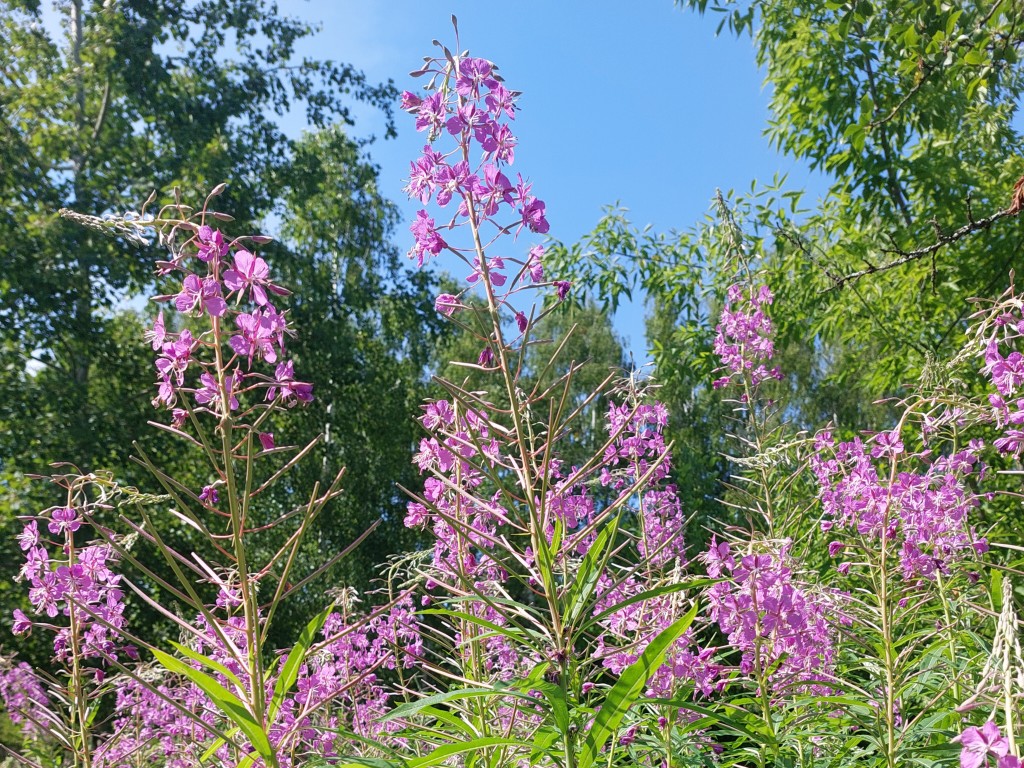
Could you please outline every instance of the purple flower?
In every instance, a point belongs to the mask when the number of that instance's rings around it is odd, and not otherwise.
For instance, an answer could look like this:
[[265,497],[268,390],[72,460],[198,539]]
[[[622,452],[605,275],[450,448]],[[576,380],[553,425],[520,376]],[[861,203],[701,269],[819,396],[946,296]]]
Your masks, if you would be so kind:
[[287,290],[273,284],[268,280],[269,274],[269,268],[265,260],[245,250],[239,250],[234,257],[234,269],[227,270],[224,274],[224,285],[232,292],[243,292],[248,288],[252,299],[257,305],[264,306],[268,304],[266,290],[281,296],[289,294]]
[[[272,308],[268,307],[263,311],[256,311],[252,313],[239,313],[234,320],[240,333],[229,338],[229,344],[236,354],[242,357],[247,357],[251,366],[253,357],[261,358],[270,363],[275,363],[277,359],[277,352],[275,348],[275,330],[273,326],[273,320],[280,316],[273,315],[268,311]],[[277,340],[279,344],[279,334]]]
[[19,635],[27,634],[31,630],[33,623],[20,608],[13,611],[13,616],[14,620],[12,628],[12,634]]
[[[196,391],[195,396],[196,401],[202,405],[211,404],[218,407],[221,405],[221,389],[216,379],[212,374],[203,372],[200,377],[201,388]],[[228,393],[230,410],[237,410],[240,404],[235,394],[235,390],[242,377],[238,372],[234,374],[228,374],[224,377],[225,387]]]
[[207,485],[208,486],[204,486],[199,496],[200,501],[205,505],[210,506],[216,505],[219,500],[218,492],[215,487]]
[[415,221],[410,225],[410,229],[415,239],[415,244],[408,254],[410,258],[416,257],[418,267],[422,267],[426,259],[426,254],[436,255],[448,245],[437,232],[434,219],[429,217],[425,210],[419,210]]
[[37,521],[32,520],[24,526],[22,531],[16,538],[22,551],[27,551],[34,547],[38,546],[39,542],[39,534]]
[[175,307],[182,313],[194,312],[199,315],[206,313],[213,317],[221,317],[226,310],[226,303],[221,295],[221,285],[214,277],[208,277],[203,279],[194,274],[190,274],[185,277],[182,286],[182,290],[175,297]]
[[33,580],[28,596],[30,602],[37,613],[43,613],[52,618],[58,616],[58,603],[65,597],[64,585],[57,578],[54,572],[43,572],[39,578]]
[[55,508],[51,514],[51,520],[48,526],[49,533],[57,535],[63,533],[65,530],[71,533],[77,531],[80,527],[81,523],[78,519],[76,511],[72,508]]
[[536,283],[542,281],[544,277],[543,258],[545,251],[543,246],[538,245],[531,248],[528,255],[527,268],[532,281]]
[[515,158],[515,147],[517,143],[517,139],[508,126],[503,124],[495,124],[487,135],[482,138],[481,145],[484,150],[485,158],[495,160],[499,163],[510,165],[514,164]]
[[480,95],[480,89],[482,85],[492,89],[498,86],[498,81],[492,77],[493,64],[485,59],[477,58],[464,58],[459,62],[458,77],[456,81],[456,90],[459,95],[469,99],[478,99]]
[[447,109],[443,93],[437,92],[422,100],[419,104],[415,126],[417,131],[428,129],[431,134],[439,132],[444,123]]
[[174,397],[174,385],[181,387],[184,383],[184,374],[190,364],[192,354],[197,345],[189,329],[184,329],[174,341],[164,343],[159,356],[155,363],[161,382],[159,394],[157,401],[172,404]]
[[489,218],[495,215],[502,204],[512,204],[512,187],[507,177],[493,164],[487,164],[484,168],[484,176],[483,180],[474,191],[482,205],[484,215]]
[[482,123],[487,120],[487,115],[479,110],[474,102],[467,102],[457,108],[455,113],[446,123],[446,128],[450,134],[456,135],[467,129],[476,131]]
[[418,198],[424,206],[429,200],[435,187],[434,178],[434,172],[437,165],[443,162],[443,155],[433,150],[429,144],[424,146],[422,156],[415,161],[410,163],[410,178],[403,190],[412,198]]
[[435,300],[435,310],[442,314],[451,317],[454,313],[463,307],[458,297],[450,294],[439,294]]
[[275,447],[274,434],[265,432],[259,432],[257,435],[262,447],[263,451],[272,451]]
[[416,94],[407,90],[401,94],[400,109],[407,112],[416,112],[419,108],[423,100]]
[[219,230],[215,230],[207,225],[204,225],[199,228],[197,235],[197,257],[204,262],[208,262],[224,257],[228,252],[228,246],[225,242],[222,234]]
[[564,301],[571,287],[571,282],[567,281],[555,281],[554,284],[556,288],[559,301]]
[[[506,281],[506,275],[499,271],[505,268],[504,261],[501,257],[493,257],[487,261],[487,275],[490,283],[494,286],[500,287],[504,285]],[[473,284],[483,277],[483,271],[480,264],[480,260],[478,258],[474,260],[474,265],[473,272],[466,279],[468,283]]]
[[154,351],[159,351],[164,343],[166,336],[165,324],[163,312],[160,311],[154,323],[153,329],[144,333],[144,338],[150,342]]
[[437,189],[436,203],[442,207],[447,205],[455,194],[463,194],[465,189],[474,189],[479,182],[471,172],[467,161],[458,161],[455,165],[449,165],[442,163],[437,165],[434,170],[433,181]]
[[546,234],[549,230],[549,225],[545,217],[545,203],[537,198],[531,196],[526,198],[522,203],[521,211],[522,219],[522,224],[528,228],[531,232],[539,234]]
[[499,83],[493,87],[485,98],[485,104],[487,109],[495,119],[499,118],[503,112],[510,119],[514,119],[516,106],[514,102],[516,94],[508,90]]
[[283,405],[294,405],[295,401],[306,403],[312,402],[313,398],[312,391],[312,384],[294,381],[294,363],[290,360],[277,364],[274,383],[268,388],[266,398],[269,402],[278,399]]
[[1007,739],[1001,735],[1000,730],[994,722],[989,721],[981,728],[970,726],[951,741],[962,744],[960,759],[960,768],[980,768],[986,761],[989,754],[1000,758],[1007,755],[1009,747]]

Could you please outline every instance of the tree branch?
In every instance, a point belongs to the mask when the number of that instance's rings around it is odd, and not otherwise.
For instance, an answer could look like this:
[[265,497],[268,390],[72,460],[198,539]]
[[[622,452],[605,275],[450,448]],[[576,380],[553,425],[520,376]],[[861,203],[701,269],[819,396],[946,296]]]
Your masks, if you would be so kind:
[[1020,206],[1016,200],[1010,207],[985,218],[975,220],[969,212],[969,222],[948,233],[943,233],[938,227],[937,223],[933,221],[936,227],[936,241],[929,245],[908,251],[897,248],[881,249],[883,253],[898,256],[890,261],[877,265],[871,265],[864,269],[838,277],[831,277],[833,284],[824,291],[836,290],[867,275],[883,272],[906,264],[924,257],[932,255],[944,247],[960,240],[975,232],[986,229],[999,220],[1017,215],[1020,211]]

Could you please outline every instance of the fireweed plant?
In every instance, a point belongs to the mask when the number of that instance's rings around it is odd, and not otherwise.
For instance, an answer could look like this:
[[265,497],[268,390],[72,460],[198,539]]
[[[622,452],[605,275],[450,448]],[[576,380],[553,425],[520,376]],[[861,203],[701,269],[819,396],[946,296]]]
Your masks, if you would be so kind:
[[[208,208],[222,184],[197,211],[177,201],[154,216],[139,215],[114,222],[114,228],[132,230],[137,238],[157,236],[170,256],[157,264],[159,281],[176,289],[155,299],[164,306],[146,337],[156,354],[155,407],[167,418],[155,424],[172,438],[187,441],[208,463],[208,485],[193,489],[164,474],[146,454],[139,457],[163,487],[164,495],[152,498],[115,484],[108,476],[63,474],[53,478],[66,491],[67,503],[26,521],[19,542],[26,558],[20,576],[28,585],[33,617],[16,611],[13,632],[52,631],[59,676],[45,683],[20,663],[2,669],[0,689],[13,718],[34,741],[51,742],[51,763],[61,754],[77,766],[196,765],[211,763],[280,767],[350,751],[346,739],[387,733],[381,719],[389,698],[377,679],[378,670],[397,667],[396,649],[414,650],[420,642],[409,595],[396,595],[384,608],[364,612],[349,593],[314,619],[291,648],[275,649],[267,644],[271,623],[282,601],[337,562],[346,552],[332,554],[311,574],[292,573],[303,537],[325,506],[341,492],[342,472],[285,511],[261,509],[267,491],[315,448],[316,440],[303,447],[278,447],[269,428],[273,417],[313,400],[313,385],[298,378],[286,342],[293,333],[287,314],[274,304],[289,291],[273,282],[268,264],[254,251],[267,237],[227,238],[216,225],[228,217]],[[127,589],[179,628],[182,640],[165,649],[148,646],[124,623],[124,599]],[[153,505],[193,532],[192,551],[176,551],[167,540],[167,525],[152,518]],[[112,510],[129,536],[119,536],[97,522],[100,513]],[[78,220],[100,229],[111,228],[108,221],[75,215]],[[140,647],[153,656],[156,663],[138,664]],[[124,577],[122,568],[141,578],[138,584]],[[153,557],[164,560],[165,570],[155,570]]]
[[[268,633],[281,602],[343,556],[334,553],[312,574],[292,574],[303,535],[341,489],[342,472],[285,511],[264,508],[265,493],[315,447],[277,447],[272,424],[314,396],[288,356],[287,294],[257,251],[264,237],[229,238],[211,204],[220,187],[196,210],[177,200],[157,213],[109,220],[66,214],[88,226],[137,240],[159,239],[170,255],[158,264],[161,311],[146,338],[156,354],[155,402],[167,437],[186,441],[208,465],[208,483],[193,488],[168,476],[142,454],[164,492],[152,497],[117,485],[109,475],[65,472],[52,478],[66,493],[63,504],[26,519],[19,540],[31,614],[15,612],[13,632],[52,632],[55,662],[47,675],[13,659],[0,659],[0,697],[26,740],[20,761],[105,768],[136,766],[533,766],[773,766],[904,765],[1019,766],[1020,706],[1024,682],[1011,568],[997,569],[975,513],[990,501],[988,461],[1019,457],[1024,442],[1023,304],[1012,291],[976,316],[970,347],[957,363],[978,365],[993,387],[985,403],[942,395],[907,400],[903,419],[885,432],[840,441],[837,427],[809,437],[787,433],[774,354],[773,293],[740,248],[740,230],[727,216],[731,277],[713,344],[721,365],[712,386],[736,407],[735,479],[706,552],[688,551],[686,505],[673,484],[666,410],[647,381],[613,376],[584,398],[571,395],[578,364],[561,365],[562,341],[535,338],[534,323],[564,300],[573,286],[545,276],[546,206],[515,166],[518,93],[505,85],[495,64],[460,50],[443,47],[414,74],[428,82],[401,102],[424,137],[424,152],[412,162],[406,192],[424,205],[410,227],[417,264],[442,259],[466,284],[436,298],[436,309],[477,340],[479,354],[461,365],[475,381],[437,380],[445,393],[417,414],[424,433],[413,460],[424,476],[423,491],[411,493],[405,523],[423,531],[427,545],[390,565],[385,604],[372,609],[344,588],[288,648],[271,648]],[[140,638],[123,618],[128,595],[161,613],[180,630],[181,641],[159,649]],[[576,464],[559,459],[560,448],[603,394],[609,399],[600,449]],[[187,552],[173,548],[167,521],[191,532]],[[543,370],[526,370],[528,348],[551,350]]]

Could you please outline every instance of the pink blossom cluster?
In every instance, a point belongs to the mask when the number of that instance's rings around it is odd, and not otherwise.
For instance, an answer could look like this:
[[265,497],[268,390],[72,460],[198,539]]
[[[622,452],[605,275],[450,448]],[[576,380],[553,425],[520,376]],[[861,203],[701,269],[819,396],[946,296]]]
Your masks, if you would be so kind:
[[664,439],[664,431],[668,423],[668,412],[663,404],[656,402],[650,404],[618,405],[614,401],[609,404],[607,426],[611,440],[604,453],[599,476],[601,485],[622,492],[632,493],[634,489],[639,489],[635,513],[639,522],[638,554],[655,568],[685,565],[684,517],[675,485],[666,483],[671,470],[671,456]]
[[[103,662],[116,658],[121,651],[134,658],[137,654],[132,646],[122,647],[119,631],[125,627],[124,593],[120,586],[121,577],[109,568],[116,558],[109,545],[104,542],[75,547],[74,534],[84,525],[79,512],[71,507],[57,507],[49,510],[47,528],[53,539],[40,532],[38,519],[28,520],[17,540],[25,558],[17,578],[28,583],[28,596],[34,616],[43,618],[31,618],[19,609],[15,609],[13,632],[18,635],[28,633],[35,626],[54,632],[54,656],[60,663],[69,663],[73,650],[83,659],[96,659]],[[54,622],[59,615],[68,621]]]
[[[425,206],[433,200],[439,210],[436,217],[452,205],[452,212],[443,219],[436,219],[423,208],[409,228],[415,240],[408,254],[419,266],[446,250],[462,261],[469,271],[465,279],[469,286],[480,286],[497,306],[508,309],[522,333],[528,321],[527,314],[511,305],[508,298],[527,283],[543,283],[543,246],[533,246],[525,259],[494,251],[505,234],[517,238],[524,230],[537,235],[549,232],[545,203],[533,194],[532,184],[519,173],[513,182],[505,172],[515,161],[516,138],[511,129],[519,94],[505,87],[493,62],[467,55],[449,56],[429,59],[417,75],[431,74],[432,79],[423,93],[404,92],[401,107],[414,116],[417,130],[427,132],[428,140],[420,157],[411,163],[406,192]],[[450,316],[463,309],[466,290],[457,295],[443,294],[436,299],[436,310]],[[469,226],[472,231],[464,248],[455,241],[456,230]],[[564,299],[571,285],[566,281],[554,281],[559,299]],[[451,140],[450,148],[441,147],[442,136]],[[485,350],[480,364],[489,364]],[[435,88],[439,79],[445,85]]]
[[[637,659],[651,641],[686,613],[691,605],[678,594],[668,594],[633,602],[614,611],[601,621],[602,633],[596,640],[595,655],[606,669],[618,676]],[[710,696],[724,687],[724,680],[720,678],[721,667],[715,662],[716,648],[699,646],[692,628],[673,644],[666,654],[665,660],[648,680],[646,694],[658,698],[673,698],[681,688],[691,687],[695,695]],[[647,576],[615,580],[607,573],[601,576],[597,589],[599,596],[594,613],[601,613],[651,589],[655,584],[650,583]]]
[[[823,530],[850,530],[868,542],[881,539],[898,545],[903,576],[907,579],[922,578],[934,579],[937,574],[946,574],[953,563],[987,551],[987,543],[970,524],[969,517],[980,500],[969,484],[969,478],[983,479],[986,465],[979,459],[980,442],[974,441],[966,448],[951,455],[909,454],[897,431],[878,433],[867,443],[859,439],[837,444],[828,431],[818,435],[811,464],[818,481],[824,514]],[[841,555],[846,545],[837,540],[829,548],[833,556]],[[845,571],[850,563],[844,563],[839,567]]]
[[43,737],[49,729],[53,716],[51,712],[51,703],[42,682],[31,666],[26,663],[0,658],[0,700],[7,715],[13,724],[18,727],[25,738],[34,739]]
[[784,543],[777,551],[734,554],[730,543],[713,540],[703,557],[709,577],[725,579],[707,588],[708,615],[728,638],[731,647],[740,653],[740,671],[744,674],[765,674],[778,694],[808,687],[817,693],[828,693],[836,659],[836,641],[833,622],[839,617],[832,600],[799,582],[790,567],[789,542]]
[[[596,640],[596,655],[612,673],[619,674],[639,657],[647,644],[686,613],[691,604],[677,591],[623,605],[626,601],[653,588],[678,583],[687,562],[684,533],[685,517],[675,486],[667,482],[671,468],[671,455],[663,438],[668,419],[667,409],[660,403],[618,404],[610,402],[606,424],[611,437],[599,469],[599,484],[629,497],[626,506],[637,525],[631,551],[622,553],[642,566],[619,578],[603,572],[598,581],[595,615],[622,605],[600,621],[603,632]],[[715,648],[698,646],[692,628],[673,644],[662,663],[647,683],[648,696],[671,699],[680,688],[691,685],[694,693],[706,696],[720,689],[719,668],[713,661]]]
[[489,553],[493,549],[497,527],[507,518],[495,499],[480,499],[474,491],[486,481],[482,466],[493,470],[500,466],[508,468],[508,458],[502,456],[500,442],[490,433],[486,413],[460,409],[450,401],[440,400],[426,404],[420,422],[431,435],[421,440],[414,461],[426,478],[422,500],[408,503],[405,525],[409,527],[429,527],[434,538],[433,563],[434,583],[453,586],[465,578],[478,581],[500,580],[503,576],[501,568]]
[[[388,737],[397,727],[380,721],[390,706],[390,693],[376,673],[379,669],[410,668],[423,653],[423,645],[411,598],[403,595],[393,606],[368,618],[331,613],[321,629],[321,642],[301,667],[293,690],[283,700],[268,728],[268,737],[283,768],[300,765],[312,757],[334,758],[350,749],[345,733],[378,740]],[[214,743],[214,730],[225,730],[223,716],[202,690],[192,682],[152,670],[137,677],[118,677],[114,727],[96,749],[94,764],[99,768],[119,768],[140,763],[143,758],[160,758],[167,766],[194,766]],[[244,663],[240,664],[236,650],[242,646],[244,626],[239,617],[228,614],[219,619],[216,631],[201,618],[196,622],[208,628],[195,650],[227,668],[243,686],[251,685]],[[229,764],[232,758],[231,749],[223,744],[213,752],[219,763]],[[274,674],[266,681],[266,698],[269,702],[277,680]],[[214,678],[230,691],[234,682],[218,672]],[[236,648],[230,651],[224,646],[222,635]],[[218,612],[228,610],[229,597]]]
[[768,378],[781,380],[782,372],[778,366],[768,369],[765,363],[774,356],[773,325],[766,308],[773,302],[773,295],[767,284],[746,289],[738,284],[734,284],[727,290],[727,299],[717,326],[713,349],[723,362],[720,369],[725,374],[712,383],[716,390],[749,377],[751,386],[755,387]]
[[[312,385],[295,379],[293,362],[284,358],[286,336],[293,334],[285,313],[279,312],[270,297],[287,295],[288,291],[271,281],[268,262],[241,246],[241,238],[228,243],[220,231],[205,224],[194,228],[194,235],[166,261],[160,263],[160,274],[183,274],[179,293],[157,297],[156,301],[169,302],[184,316],[203,318],[209,327],[197,336],[186,327],[175,333],[169,330],[162,311],[147,336],[157,354],[158,393],[153,405],[172,407],[174,425],[181,426],[187,417],[187,411],[176,406],[178,393],[190,393],[199,408],[221,414],[239,409],[241,395],[262,389],[264,401],[285,406],[312,401]],[[260,372],[254,364],[261,361],[274,366],[272,375]],[[185,375],[191,370],[197,370],[192,379]],[[265,242],[266,238],[254,237],[253,242]]]
[[991,420],[1003,433],[993,441],[994,447],[1002,453],[1019,457],[1024,450],[1024,393],[1020,392],[1024,384],[1024,355],[1016,348],[1019,340],[1024,334],[1024,322],[1017,302],[1012,299],[1001,306],[992,320],[993,332],[985,344],[983,360],[982,374],[991,381],[996,390],[989,398]]
[[397,724],[381,722],[383,717],[391,707],[391,693],[377,672],[383,669],[412,669],[424,654],[423,641],[411,596],[405,595],[386,612],[377,614],[369,622],[360,624],[349,621],[340,613],[331,613],[321,632],[326,644],[301,667],[295,694],[287,698],[279,716],[279,728],[288,733],[295,732],[308,744],[308,751],[327,757],[336,756],[343,746],[336,731],[340,723],[348,731],[365,738],[382,740],[398,728]]

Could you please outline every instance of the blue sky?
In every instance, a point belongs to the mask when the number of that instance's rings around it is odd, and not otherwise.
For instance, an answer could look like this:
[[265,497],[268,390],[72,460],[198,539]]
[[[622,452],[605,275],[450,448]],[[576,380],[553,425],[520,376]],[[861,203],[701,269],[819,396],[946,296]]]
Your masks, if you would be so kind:
[[[565,2],[528,0],[515,3],[391,0],[352,2],[345,0],[286,0],[280,4],[283,12],[323,24],[321,32],[302,47],[301,54],[350,62],[375,80],[394,79],[399,88],[415,89],[417,81],[407,76],[433,49],[432,38],[453,45],[451,14],[457,15],[463,47],[498,64],[509,87],[523,92],[517,117],[516,170],[535,181],[535,193],[546,201],[552,237],[571,243],[593,228],[604,206],[617,202],[629,208],[634,225],[650,224],[657,230],[686,229],[703,216],[716,189],[748,189],[753,178],[766,183],[776,174],[789,174],[790,186],[820,189],[822,185],[797,163],[772,151],[762,134],[768,118],[768,98],[750,40],[715,35],[718,17],[702,17],[674,6],[671,0]],[[374,144],[370,153],[381,168],[381,185],[411,219],[416,209],[400,192],[410,163],[424,143],[405,114],[398,114],[399,138]],[[646,358],[641,304],[620,310],[615,323],[639,362]],[[379,117],[363,109],[355,133],[382,132]],[[290,132],[303,129],[299,118],[288,122]]]

